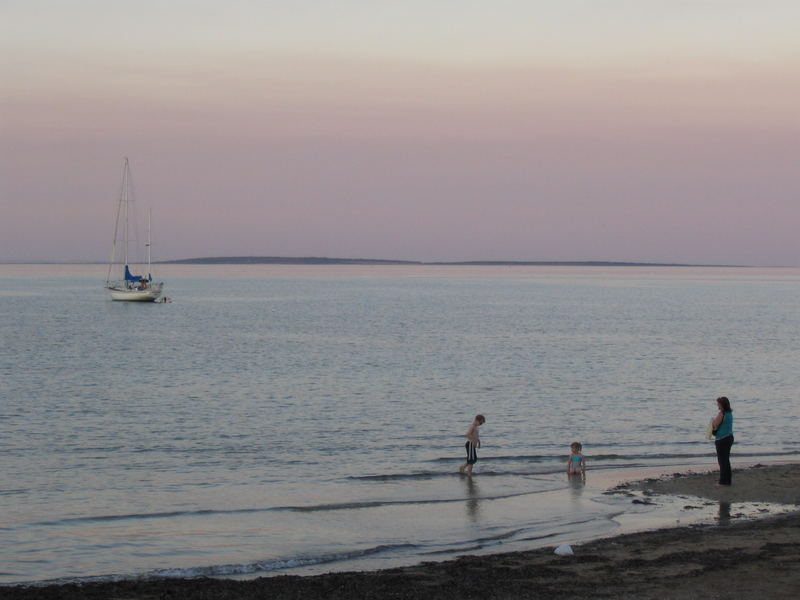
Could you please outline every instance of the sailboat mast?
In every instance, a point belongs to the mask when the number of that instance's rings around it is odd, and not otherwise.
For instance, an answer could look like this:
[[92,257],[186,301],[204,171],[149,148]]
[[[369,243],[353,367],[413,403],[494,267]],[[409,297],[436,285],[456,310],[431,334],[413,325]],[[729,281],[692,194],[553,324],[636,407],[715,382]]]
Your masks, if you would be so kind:
[[124,241],[124,262],[127,267],[128,263],[128,235],[129,237],[128,226],[128,183],[129,171],[128,158],[125,156],[124,164],[123,187],[123,199],[125,208],[124,212],[125,218]]
[[151,213],[152,209],[148,207],[148,223],[147,244],[146,242],[147,250],[148,274],[148,278],[150,277],[151,269]]

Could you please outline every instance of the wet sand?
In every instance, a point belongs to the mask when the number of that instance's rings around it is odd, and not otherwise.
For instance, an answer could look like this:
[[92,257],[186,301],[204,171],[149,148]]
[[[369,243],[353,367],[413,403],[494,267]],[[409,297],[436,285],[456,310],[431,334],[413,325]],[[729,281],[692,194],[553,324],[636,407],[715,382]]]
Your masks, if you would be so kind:
[[[642,493],[651,498],[661,494],[704,498],[728,507],[729,515],[721,511],[720,524],[672,528],[613,537],[573,546],[574,556],[558,557],[551,548],[486,556],[466,556],[456,560],[371,572],[336,573],[314,576],[278,576],[246,581],[201,579],[185,580],[131,581],[72,585],[0,588],[0,599],[113,599],[118,600],[193,599],[453,599],[588,598],[685,599],[796,599],[800,592],[800,465],[782,465],[735,470],[731,488],[715,488],[716,473],[692,473],[619,485],[608,493]],[[796,505],[799,510],[783,516],[767,516],[754,521],[737,519],[736,503],[759,502]]]

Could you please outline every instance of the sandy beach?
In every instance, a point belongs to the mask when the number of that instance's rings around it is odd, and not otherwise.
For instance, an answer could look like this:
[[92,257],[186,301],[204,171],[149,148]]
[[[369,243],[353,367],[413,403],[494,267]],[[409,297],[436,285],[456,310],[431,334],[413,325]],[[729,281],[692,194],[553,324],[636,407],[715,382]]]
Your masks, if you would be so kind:
[[451,561],[371,572],[334,573],[316,576],[281,576],[242,581],[209,579],[134,581],[0,588],[0,597],[10,599],[113,599],[120,600],[254,598],[287,599],[417,599],[618,598],[659,599],[670,598],[763,599],[796,598],[800,587],[800,512],[749,520],[737,514],[736,503],[757,502],[800,505],[800,465],[757,466],[734,472],[734,485],[729,488],[715,488],[716,473],[691,473],[622,484],[608,493],[642,493],[656,501],[659,495],[685,496],[688,503],[701,499],[720,503],[720,518],[716,524],[681,527],[623,535],[574,546],[574,556],[559,557],[550,548],[485,556],[467,556]]

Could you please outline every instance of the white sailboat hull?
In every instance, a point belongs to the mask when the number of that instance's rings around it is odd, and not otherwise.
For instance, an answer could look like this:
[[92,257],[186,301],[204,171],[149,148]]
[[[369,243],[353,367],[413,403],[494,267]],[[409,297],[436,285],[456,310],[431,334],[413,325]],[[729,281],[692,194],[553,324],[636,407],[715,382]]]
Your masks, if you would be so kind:
[[157,287],[151,287],[153,288],[142,290],[117,288],[109,287],[112,300],[138,302],[154,302],[161,296],[161,286]]

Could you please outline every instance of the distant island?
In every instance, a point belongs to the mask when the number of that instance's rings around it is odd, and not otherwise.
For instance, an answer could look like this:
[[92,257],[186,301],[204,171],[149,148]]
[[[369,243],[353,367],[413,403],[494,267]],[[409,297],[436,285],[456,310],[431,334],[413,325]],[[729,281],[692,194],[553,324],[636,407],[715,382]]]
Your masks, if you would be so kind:
[[311,265],[421,265],[426,263],[414,261],[367,259],[330,258],[322,257],[271,257],[246,256],[242,257],[211,257],[193,258],[177,260],[161,261],[161,264],[201,264],[205,265],[216,264],[275,264],[298,265],[304,264]]
[[162,261],[158,264],[231,265],[262,264],[293,265],[365,265],[458,266],[578,266],[623,267],[696,267],[700,266],[709,267],[714,266],[718,267],[731,265],[696,265],[673,263],[622,262],[614,261],[455,261],[445,262],[439,261],[433,262],[377,259],[310,257],[279,257],[240,256],[236,257],[207,257]]

